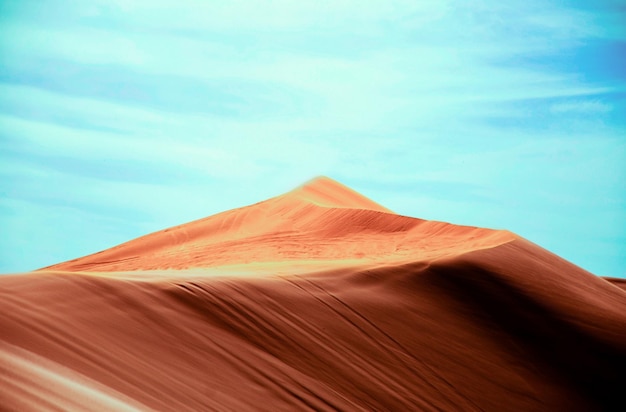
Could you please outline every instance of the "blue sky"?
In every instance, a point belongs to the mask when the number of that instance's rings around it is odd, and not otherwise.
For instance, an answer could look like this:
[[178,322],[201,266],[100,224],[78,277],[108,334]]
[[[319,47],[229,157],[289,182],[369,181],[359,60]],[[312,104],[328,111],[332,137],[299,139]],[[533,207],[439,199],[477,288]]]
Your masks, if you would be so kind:
[[598,275],[626,277],[626,5],[621,1],[340,1],[330,1],[78,0],[4,0],[0,2],[0,229],[0,272],[25,271],[88,254],[153,231],[280,194],[317,175],[330,175],[400,214],[461,224],[509,229]]

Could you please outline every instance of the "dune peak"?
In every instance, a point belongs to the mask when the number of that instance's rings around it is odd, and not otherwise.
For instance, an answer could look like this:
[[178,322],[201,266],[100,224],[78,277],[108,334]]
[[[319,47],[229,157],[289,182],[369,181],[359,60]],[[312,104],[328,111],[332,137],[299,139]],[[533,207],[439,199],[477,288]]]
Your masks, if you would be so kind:
[[349,208],[371,210],[389,213],[395,213],[390,210],[343,184],[333,179],[326,176],[318,176],[308,181],[285,195],[287,197],[294,197],[320,206],[338,208]]

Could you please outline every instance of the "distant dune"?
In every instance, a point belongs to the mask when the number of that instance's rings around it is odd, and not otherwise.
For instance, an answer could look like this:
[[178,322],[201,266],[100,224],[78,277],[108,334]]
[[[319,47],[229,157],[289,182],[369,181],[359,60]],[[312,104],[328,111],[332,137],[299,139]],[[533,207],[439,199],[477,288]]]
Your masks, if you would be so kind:
[[511,232],[455,225],[400,216],[331,179],[320,177],[282,196],[140,237],[104,251],[28,273],[0,276],[0,409],[12,411],[67,410],[145,410],[290,411],[294,410],[431,411],[571,411],[626,410],[624,397],[626,362],[626,285],[622,280],[599,278]]

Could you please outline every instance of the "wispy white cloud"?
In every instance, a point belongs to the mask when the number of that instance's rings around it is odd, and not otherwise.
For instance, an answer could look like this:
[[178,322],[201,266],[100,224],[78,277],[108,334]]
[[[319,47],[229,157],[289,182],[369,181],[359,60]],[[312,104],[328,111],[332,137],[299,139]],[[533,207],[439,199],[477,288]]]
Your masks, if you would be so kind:
[[573,112],[583,114],[589,114],[606,113],[612,111],[612,105],[593,99],[589,99],[585,100],[576,100],[553,104],[550,109],[556,113],[562,113]]

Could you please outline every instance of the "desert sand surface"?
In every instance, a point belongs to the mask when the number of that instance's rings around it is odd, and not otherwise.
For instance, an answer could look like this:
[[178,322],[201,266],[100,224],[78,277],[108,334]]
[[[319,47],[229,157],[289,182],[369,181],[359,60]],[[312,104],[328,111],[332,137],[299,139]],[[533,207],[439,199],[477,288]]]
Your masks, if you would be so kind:
[[602,279],[510,232],[455,225],[400,216],[331,179],[320,177],[282,196],[140,237],[105,251],[31,272],[0,276],[0,409],[10,411],[68,410],[256,411],[333,410],[354,411],[572,411],[626,410],[626,283],[619,279]]

